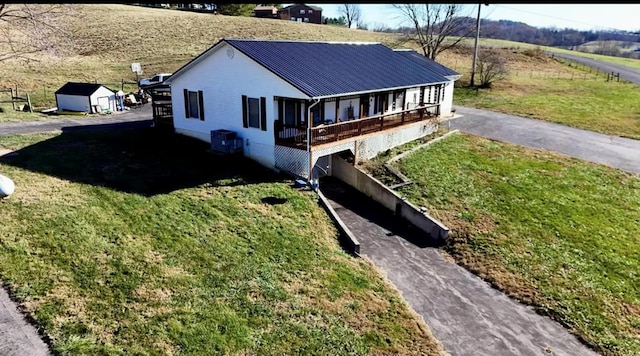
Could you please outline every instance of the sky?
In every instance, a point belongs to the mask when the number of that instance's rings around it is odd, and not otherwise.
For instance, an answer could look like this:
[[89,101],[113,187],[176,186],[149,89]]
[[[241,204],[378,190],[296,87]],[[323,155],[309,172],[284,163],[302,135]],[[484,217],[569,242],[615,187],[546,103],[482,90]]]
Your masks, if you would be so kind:
[[[559,29],[570,28],[580,30],[609,30],[613,29],[640,32],[640,4],[491,4],[487,6],[483,5],[481,9],[481,18],[495,20],[501,19],[522,22],[535,27],[555,27]],[[362,14],[364,22],[370,26],[377,23],[386,25],[393,28],[398,26],[401,22],[397,15],[397,11],[389,4],[360,4]],[[323,8],[323,17],[339,17],[339,4],[317,4],[313,4]],[[477,14],[477,5],[465,4],[464,14],[475,18]]]

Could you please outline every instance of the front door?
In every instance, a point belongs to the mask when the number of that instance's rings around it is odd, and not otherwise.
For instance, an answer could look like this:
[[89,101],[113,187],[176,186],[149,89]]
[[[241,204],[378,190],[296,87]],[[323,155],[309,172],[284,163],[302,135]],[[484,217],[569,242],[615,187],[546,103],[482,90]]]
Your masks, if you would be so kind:
[[369,116],[369,94],[364,94],[366,95],[361,95],[360,100],[360,108],[359,117],[361,118]]
[[374,114],[376,115],[383,114],[386,109],[386,103],[388,95],[387,93],[377,93],[376,95],[375,93],[374,106]]
[[294,127],[300,125],[300,119],[299,121],[300,111],[300,107],[299,102],[290,100],[284,100],[284,124],[288,127]]

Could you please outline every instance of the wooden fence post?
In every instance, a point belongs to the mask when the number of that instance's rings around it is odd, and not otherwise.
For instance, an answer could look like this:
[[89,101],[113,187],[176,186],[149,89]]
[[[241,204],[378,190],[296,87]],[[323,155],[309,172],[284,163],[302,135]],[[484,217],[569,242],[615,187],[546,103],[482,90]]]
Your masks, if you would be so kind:
[[14,111],[16,110],[14,98],[14,93],[13,88],[10,88],[11,98],[12,103],[12,107]]
[[30,98],[29,93],[26,93],[27,99],[27,101],[29,108],[30,113],[33,113],[33,110]]

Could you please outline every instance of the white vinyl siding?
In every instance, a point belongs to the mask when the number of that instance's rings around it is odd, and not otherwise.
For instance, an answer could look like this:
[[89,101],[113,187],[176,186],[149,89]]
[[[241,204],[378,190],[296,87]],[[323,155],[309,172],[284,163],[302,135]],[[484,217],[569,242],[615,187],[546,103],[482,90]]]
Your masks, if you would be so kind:
[[[274,122],[277,118],[277,109],[274,103],[274,96],[279,96],[302,100],[307,100],[307,96],[230,45],[223,42],[187,71],[171,81],[172,105],[175,131],[210,143],[212,130],[223,129],[234,131],[243,141],[243,151],[244,155],[255,160],[268,167],[274,167],[274,149],[275,145]],[[265,110],[260,104],[260,115],[266,113],[266,124],[263,130],[243,126],[243,106],[240,99],[244,95],[253,98],[265,98]],[[197,89],[204,92],[203,109],[205,120],[186,119],[183,89],[194,90]],[[233,57],[228,54],[227,49],[232,49]]]

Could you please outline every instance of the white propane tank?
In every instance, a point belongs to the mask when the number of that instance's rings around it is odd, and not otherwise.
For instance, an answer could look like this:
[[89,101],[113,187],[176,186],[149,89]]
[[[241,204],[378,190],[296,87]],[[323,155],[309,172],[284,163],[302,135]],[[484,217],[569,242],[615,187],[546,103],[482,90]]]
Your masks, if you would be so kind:
[[5,176],[0,174],[0,198],[5,198],[9,196],[13,193],[15,189],[15,185],[13,181],[9,178]]

